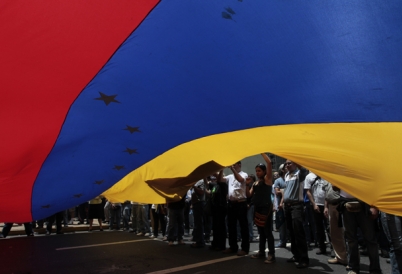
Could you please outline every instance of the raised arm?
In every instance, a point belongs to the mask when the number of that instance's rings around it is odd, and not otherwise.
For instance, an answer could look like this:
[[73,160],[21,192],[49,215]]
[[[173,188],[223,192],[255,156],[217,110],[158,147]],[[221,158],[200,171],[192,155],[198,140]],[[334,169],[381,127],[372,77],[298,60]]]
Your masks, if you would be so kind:
[[217,181],[218,183],[221,182],[225,182],[227,181],[223,179],[223,170],[224,169],[220,170],[217,177]]
[[230,166],[231,171],[232,171],[234,176],[237,181],[243,184],[243,183],[247,183],[246,182],[245,178],[244,178],[238,173],[234,167],[235,166]]
[[265,184],[271,186],[273,185],[272,176],[272,163],[269,157],[265,153],[261,153],[261,154],[264,159],[265,160],[267,169],[266,170],[266,174],[264,178],[265,180]]

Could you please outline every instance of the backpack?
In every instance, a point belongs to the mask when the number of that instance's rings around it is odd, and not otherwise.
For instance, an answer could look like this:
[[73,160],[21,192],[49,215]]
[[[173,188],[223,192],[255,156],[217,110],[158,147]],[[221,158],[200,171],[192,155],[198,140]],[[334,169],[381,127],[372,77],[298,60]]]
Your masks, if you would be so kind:
[[334,186],[331,185],[333,184],[328,184],[326,190],[326,197],[325,199],[329,204],[334,205],[338,204],[339,203],[341,198],[340,193],[340,189]]

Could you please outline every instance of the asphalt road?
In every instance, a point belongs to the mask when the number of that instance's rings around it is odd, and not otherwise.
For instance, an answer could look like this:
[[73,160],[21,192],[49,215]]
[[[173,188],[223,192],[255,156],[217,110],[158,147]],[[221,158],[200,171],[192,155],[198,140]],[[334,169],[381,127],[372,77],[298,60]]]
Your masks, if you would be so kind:
[[[216,251],[211,251],[207,248],[191,248],[189,238],[186,238],[186,245],[170,247],[160,239],[156,240],[121,231],[105,231],[101,232],[79,232],[48,236],[40,235],[35,237],[15,236],[0,240],[0,273],[30,274],[60,273],[88,274],[97,273],[193,273],[267,273],[284,274],[299,273],[321,273],[342,274],[347,273],[344,266],[338,265],[330,265],[326,262],[329,257],[315,254],[316,249],[309,251],[310,261],[310,267],[306,269],[297,269],[293,263],[287,263],[286,259],[292,257],[289,249],[282,248],[276,250],[276,263],[270,265],[264,264],[262,260],[223,254]],[[361,256],[362,268],[361,273],[368,273],[368,257]],[[380,258],[383,273],[391,273],[390,266],[384,258]],[[252,242],[250,255],[258,249],[258,242]],[[278,240],[278,233],[274,232],[275,239]]]

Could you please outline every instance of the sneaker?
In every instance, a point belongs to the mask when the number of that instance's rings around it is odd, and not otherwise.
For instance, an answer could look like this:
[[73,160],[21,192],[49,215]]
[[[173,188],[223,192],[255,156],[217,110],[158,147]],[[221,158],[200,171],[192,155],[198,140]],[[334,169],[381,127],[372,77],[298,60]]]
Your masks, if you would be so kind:
[[165,235],[162,240],[163,241],[167,241],[168,239]]
[[144,236],[145,234],[146,233],[140,232],[135,235],[140,236]]
[[153,239],[158,237],[154,235],[151,235],[150,238]]
[[275,256],[269,254],[268,257],[264,262],[266,264],[270,264],[275,262],[276,261]]
[[347,273],[350,274],[356,274],[358,273],[352,270],[351,270]]
[[168,244],[169,246],[173,246],[175,244],[171,241],[169,241]]
[[260,259],[265,258],[265,254],[263,253],[258,252],[250,256],[252,259]]
[[297,261],[295,257],[293,257],[289,259],[288,258],[287,262],[292,263],[296,263]]
[[346,264],[341,262],[336,258],[331,258],[333,259],[329,259],[326,261],[330,264],[337,264],[346,265]]
[[151,234],[149,233],[145,233],[143,236],[149,237]]
[[241,250],[237,252],[237,256],[244,256],[248,255],[249,252],[243,251],[245,250]]

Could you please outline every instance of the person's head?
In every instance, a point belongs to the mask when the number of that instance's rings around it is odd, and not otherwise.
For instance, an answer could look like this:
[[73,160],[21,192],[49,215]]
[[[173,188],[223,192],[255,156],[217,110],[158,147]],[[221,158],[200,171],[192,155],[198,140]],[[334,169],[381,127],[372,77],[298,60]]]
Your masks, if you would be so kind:
[[266,174],[266,169],[267,169],[265,165],[266,164],[260,163],[257,166],[256,164],[255,170],[257,177],[260,179],[264,178],[264,177]]
[[297,168],[296,164],[290,160],[286,160],[285,165],[285,166],[287,170],[287,171],[292,172],[296,170]]
[[280,174],[279,176],[279,172],[274,172],[273,175],[274,180],[275,179],[279,178]]
[[279,167],[279,171],[278,172],[280,177],[283,177],[286,173],[286,169],[285,164],[281,164]]
[[256,180],[256,178],[254,174],[250,174],[246,179],[246,183],[249,184],[253,184]]
[[241,161],[240,161],[236,162],[236,163],[232,165],[234,169],[238,172],[242,171],[241,170]]
[[207,179],[210,181],[215,182],[216,182],[217,178],[218,177],[214,175],[210,175],[210,177],[209,175]]

